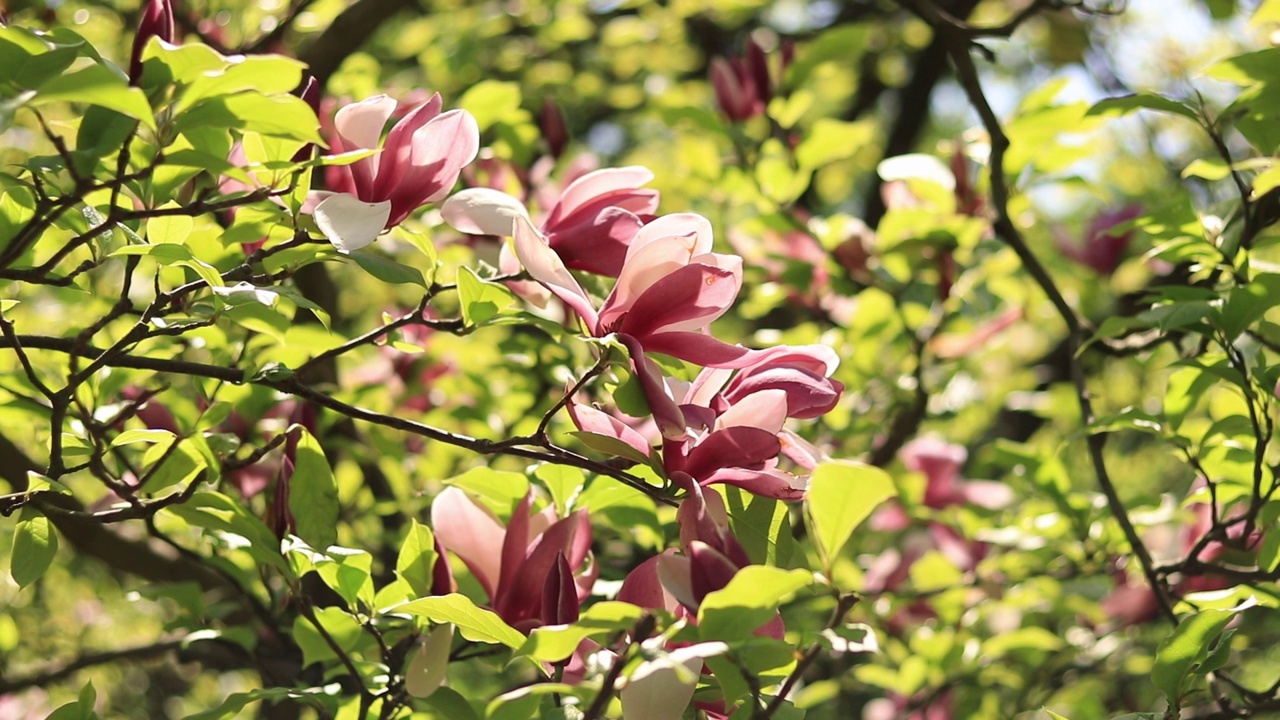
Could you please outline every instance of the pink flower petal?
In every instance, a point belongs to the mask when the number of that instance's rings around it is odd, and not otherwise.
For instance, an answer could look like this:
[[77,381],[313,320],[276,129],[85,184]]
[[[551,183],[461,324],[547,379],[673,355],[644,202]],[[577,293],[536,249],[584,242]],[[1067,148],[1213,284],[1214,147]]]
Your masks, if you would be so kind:
[[521,263],[534,279],[542,283],[578,314],[593,332],[597,327],[598,316],[587,295],[556,254],[542,239],[528,221],[517,217],[514,238],[515,252]]
[[571,419],[580,430],[620,440],[647,457],[652,452],[649,444],[641,434],[612,415],[583,404],[569,402],[568,409]]
[[492,599],[500,576],[502,552],[506,530],[488,510],[478,505],[463,491],[455,487],[449,487],[440,493],[431,504],[432,525],[437,538],[448,549],[455,553],[467,566]]
[[321,231],[339,251],[347,253],[363,248],[375,241],[380,233],[385,229],[391,209],[391,202],[366,203],[351,195],[341,193],[332,195],[317,204],[313,211],[313,218]]
[[470,188],[456,193],[443,203],[440,209],[444,220],[457,231],[470,234],[509,237],[514,234],[516,218],[529,218],[528,211],[520,201],[505,193],[488,188]]
[[733,485],[756,495],[789,501],[803,499],[805,492],[805,480],[777,470],[755,470],[739,468],[725,468],[714,472],[701,482],[704,486],[719,483]]
[[732,427],[750,427],[762,429],[775,435],[782,430],[782,426],[788,416],[788,395],[783,389],[764,389],[741,398],[717,419],[715,429],[720,430]]
[[640,166],[602,169],[587,173],[578,178],[566,187],[561,196],[559,201],[548,216],[547,224],[552,224],[571,214],[586,203],[599,196],[620,190],[638,188],[653,180],[653,173],[647,168]]
[[659,561],[664,557],[673,556],[674,550],[669,549],[660,555],[649,558],[631,571],[624,580],[616,599],[644,608],[661,609],[674,613],[681,603],[668,591],[659,578]]
[[679,268],[657,281],[638,296],[615,330],[639,337],[662,332],[681,332],[701,329],[722,315],[732,306],[741,286],[741,276],[726,270],[699,264],[694,264]]

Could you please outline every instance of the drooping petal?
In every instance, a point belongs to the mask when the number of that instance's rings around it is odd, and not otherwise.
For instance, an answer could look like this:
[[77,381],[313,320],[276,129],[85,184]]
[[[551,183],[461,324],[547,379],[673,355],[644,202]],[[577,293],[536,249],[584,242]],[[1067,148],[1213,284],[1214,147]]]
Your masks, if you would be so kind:
[[697,601],[694,596],[692,584],[690,562],[688,557],[671,553],[664,553],[656,558],[657,575],[664,589],[682,606],[696,613]]
[[586,173],[569,184],[562,193],[558,202],[548,216],[547,224],[552,224],[573,213],[583,205],[597,197],[620,190],[638,188],[653,180],[654,175],[649,169],[642,166],[629,166],[620,168],[607,168]]
[[719,483],[733,485],[756,495],[782,500],[800,500],[805,496],[806,480],[775,469],[757,470],[738,468],[725,468],[714,472],[700,483],[704,486]]
[[470,234],[508,237],[514,234],[516,217],[529,218],[528,211],[520,201],[505,193],[489,188],[470,188],[454,194],[441,205],[441,213],[446,222],[457,231]]
[[618,419],[609,414],[586,405],[570,402],[567,407],[572,420],[579,430],[617,439],[625,443],[643,455],[650,456],[651,449],[644,437],[638,432]]
[[343,193],[339,193],[330,196],[315,206],[313,216],[319,229],[340,252],[348,253],[370,245],[386,227],[391,210],[391,202],[366,203],[353,196]]
[[672,440],[683,440],[686,436],[686,420],[680,407],[670,395],[661,371],[655,363],[644,355],[644,349],[637,339],[629,335],[618,335],[619,339],[626,346],[632,361],[632,368],[639,380],[651,413],[663,437]]
[[769,361],[745,369],[725,391],[725,399],[734,404],[752,394],[768,390],[776,390],[785,394],[787,416],[806,419],[819,417],[836,406],[844,389],[842,384],[804,367],[790,366]]
[[595,333],[598,323],[597,313],[586,293],[555,253],[542,239],[528,221],[517,217],[514,239],[515,252],[521,263],[534,279],[542,283],[579,315],[590,329]]
[[437,539],[460,558],[480,583],[490,598],[494,597],[501,569],[501,559],[506,530],[488,510],[478,505],[463,491],[450,486],[440,493],[431,504],[432,525]]
[[756,351],[737,345],[730,345],[707,334],[695,332],[662,332],[644,337],[644,346],[647,351],[665,354],[706,367],[725,368],[740,368],[756,362]]

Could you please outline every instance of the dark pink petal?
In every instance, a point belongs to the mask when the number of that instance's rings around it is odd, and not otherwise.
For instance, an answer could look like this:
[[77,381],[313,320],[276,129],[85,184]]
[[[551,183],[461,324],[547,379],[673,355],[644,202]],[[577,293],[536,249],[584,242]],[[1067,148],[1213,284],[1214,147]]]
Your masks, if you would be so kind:
[[669,395],[665,381],[659,367],[644,355],[644,349],[636,338],[629,335],[618,335],[619,339],[627,348],[632,360],[632,368],[639,380],[651,413],[663,437],[674,440],[682,440],[685,436],[686,423],[683,413],[673,398]]
[[[695,601],[699,605],[709,593],[722,589],[730,582],[739,569],[733,562],[710,546],[704,543],[696,541],[689,547],[690,557],[691,585]],[[696,611],[696,606],[689,610]]]
[[630,572],[624,580],[616,600],[645,608],[662,609],[672,613],[680,604],[671,593],[667,591],[659,578],[658,564],[660,559],[673,553],[673,550],[667,550],[664,554],[649,558]]
[[725,556],[741,568],[751,563],[744,549],[728,527],[727,514],[719,493],[712,491],[704,492],[701,487],[694,482],[687,498],[682,501],[677,513],[677,520],[680,530],[680,539],[683,547],[690,548],[695,541],[705,543]]
[[778,470],[757,470],[738,468],[726,468],[717,471],[700,482],[704,485],[723,483],[739,487],[753,494],[787,501],[803,499],[805,493],[803,480]]
[[962,502],[964,498],[959,485],[959,472],[967,457],[967,452],[963,446],[956,445],[931,437],[923,437],[912,441],[901,449],[899,456],[910,471],[924,473],[927,483],[924,501],[926,506],[937,509]]
[[807,368],[775,365],[771,362],[745,370],[726,388],[725,397],[732,404],[751,394],[769,389],[785,391],[788,417],[807,419],[819,417],[835,407],[844,389],[842,384]]
[[131,54],[129,74],[130,84],[137,85],[142,73],[142,53],[149,40],[154,37],[166,42],[172,42],[175,30],[172,7],[169,0],[148,0],[135,35]]
[[520,566],[511,581],[499,587],[493,609],[510,624],[539,617],[542,585],[554,565],[557,555],[570,553],[574,543],[574,536],[581,524],[579,518],[571,517],[559,521],[546,530],[529,548],[526,558]]
[[388,178],[388,199],[393,202],[392,225],[397,224],[423,204],[440,200],[452,190],[463,167],[475,160],[479,147],[479,129],[474,117],[464,110],[453,110],[437,116],[412,134],[410,163],[397,166],[397,174]]
[[490,597],[496,609],[502,602],[503,597],[515,583],[516,577],[526,560],[531,540],[529,513],[532,501],[532,493],[530,490],[516,505],[508,523],[501,552],[501,568],[496,595]]
[[723,113],[732,121],[741,121],[751,117],[754,89],[750,91],[744,87],[737,73],[729,62],[722,58],[716,57],[711,60],[709,75],[717,101]]
[[392,128],[383,144],[383,150],[379,158],[377,177],[375,178],[373,192],[379,197],[390,197],[397,179],[404,176],[412,159],[414,134],[442,112],[442,100],[439,93],[435,93],[428,101],[411,110]]
[[448,594],[456,590],[456,583],[446,553],[446,549],[438,537],[434,537],[434,543],[437,559],[433,567],[431,594],[436,596]]
[[690,451],[680,470],[703,482],[720,468],[752,468],[776,457],[782,448],[774,433],[754,427],[739,426],[712,432]]
[[675,270],[643,291],[635,300],[616,330],[640,337],[669,330],[690,330],[705,326],[727,311],[737,297],[742,279],[730,271],[702,264],[691,264]]
[[709,335],[695,332],[664,332],[646,336],[643,340],[643,346],[646,351],[662,353],[706,367],[721,368],[738,368],[754,363],[758,352],[740,346],[727,344]]
[[578,620],[579,614],[578,597],[570,564],[563,554],[558,552],[550,574],[546,576],[541,601],[541,619],[544,624],[553,625],[572,623]]
[[766,105],[772,96],[772,84],[768,64],[768,59],[763,49],[754,39],[750,39],[746,44],[745,66],[748,74],[752,79],[758,94],[758,99]]
[[643,224],[639,217],[630,211],[610,205],[592,214],[575,215],[552,228],[544,228],[548,243],[560,256],[568,268],[616,278],[621,271],[629,244]]

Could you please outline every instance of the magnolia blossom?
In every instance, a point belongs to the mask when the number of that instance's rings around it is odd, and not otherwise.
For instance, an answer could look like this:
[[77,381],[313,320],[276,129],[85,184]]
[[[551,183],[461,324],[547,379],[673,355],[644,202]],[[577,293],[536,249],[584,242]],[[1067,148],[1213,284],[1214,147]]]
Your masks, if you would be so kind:
[[[1100,275],[1111,275],[1121,263],[1135,230],[1128,226],[1131,221],[1143,214],[1142,208],[1134,203],[1122,207],[1105,211],[1095,215],[1086,228],[1082,241],[1078,244],[1060,234],[1056,239],[1057,246],[1065,256],[1092,269]],[[1124,226],[1123,230],[1115,229]]]
[[[691,384],[660,377],[656,387],[644,382],[645,392],[656,423],[663,433],[662,467],[670,478],[680,473],[702,486],[724,482],[767,497],[792,500],[802,498],[806,480],[777,468],[780,453],[805,468],[813,468],[821,454],[804,440],[782,426],[788,418],[816,418],[833,408],[843,390],[842,384],[830,378],[839,360],[833,351],[823,346],[783,346],[760,352],[761,361],[736,373],[728,369],[707,368]],[[622,442],[646,458],[652,454],[648,439],[624,421],[593,408],[570,402],[570,415],[579,429]],[[639,362],[653,365],[646,357]],[[654,366],[649,371],[661,375]]]
[[436,93],[426,102],[405,115],[382,141],[382,130],[397,109],[397,102],[383,94],[340,108],[334,119],[335,135],[331,140],[331,150],[336,153],[355,150],[382,150],[377,154],[358,160],[344,169],[349,178],[348,192],[314,193],[310,203],[317,224],[326,237],[340,250],[347,252],[367,246],[384,230],[398,225],[420,206],[441,200],[455,185],[461,169],[476,157],[479,147],[479,129],[474,117],[464,110],[442,111],[442,99]]
[[[741,568],[751,564],[745,551],[730,529],[727,511],[720,495],[713,491],[703,491],[690,477],[677,475],[674,479],[689,492],[677,512],[683,554],[670,549],[636,567],[625,579],[616,599],[639,606],[665,610],[679,617],[696,618],[699,606],[708,594],[725,587]],[[780,615],[776,615],[755,631],[757,635],[782,639],[784,630]]]
[[540,625],[569,623],[577,620],[579,604],[589,593],[598,570],[589,560],[591,529],[585,510],[576,511],[566,518],[556,520],[554,505],[531,515],[532,494],[526,495],[513,511],[509,525],[505,527],[485,508],[474,501],[462,490],[450,487],[436,497],[431,506],[432,522],[437,539],[463,561],[488,595],[492,609],[510,625],[526,633]]
[[[774,93],[774,84],[770,76],[769,59],[762,47],[754,39],[747,42],[745,57],[727,59],[719,57],[711,59],[709,76],[719,108],[730,121],[740,122],[763,114]],[[785,41],[782,47],[781,69],[784,73],[791,59],[791,44]]]
[[[653,179],[653,173],[646,168],[634,166],[596,170],[583,175],[568,185],[548,211],[539,231],[541,238],[567,268],[613,277],[620,273],[630,245],[643,225],[656,211],[659,198],[658,191],[641,187]],[[514,197],[490,188],[470,188],[453,195],[443,204],[442,213],[447,222],[461,232],[505,237],[514,234],[516,218],[530,219],[525,206]]]

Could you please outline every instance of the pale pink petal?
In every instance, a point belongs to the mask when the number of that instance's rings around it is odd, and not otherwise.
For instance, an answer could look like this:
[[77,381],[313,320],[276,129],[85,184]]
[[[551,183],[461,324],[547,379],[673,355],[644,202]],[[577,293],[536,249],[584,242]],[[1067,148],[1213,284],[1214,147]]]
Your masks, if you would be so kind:
[[633,672],[628,684],[618,693],[623,709],[623,720],[680,720],[693,698],[703,661],[700,656],[677,662],[671,659],[661,658],[644,662]]
[[315,222],[321,231],[339,251],[346,253],[360,249],[372,243],[385,228],[391,209],[391,202],[366,203],[351,195],[342,193],[332,195],[317,204],[313,211]]
[[488,510],[478,505],[463,491],[455,487],[449,487],[440,493],[431,504],[432,525],[437,538],[449,550],[455,553],[467,566],[492,599],[494,595],[501,569],[501,559],[506,530]]
[[740,426],[758,428],[776,434],[782,430],[782,426],[788,416],[788,397],[786,391],[779,389],[766,389],[747,395],[736,402],[716,420],[715,430]]
[[542,239],[528,221],[517,217],[514,239],[515,252],[521,263],[534,279],[542,283],[576,312],[593,332],[597,329],[598,316],[587,295],[556,254]]
[[688,265],[693,254],[691,246],[693,242],[692,238],[663,237],[648,243],[644,248],[637,250],[634,239],[628,250],[628,255],[612,292],[605,302],[601,312],[601,322],[612,323],[630,310],[633,303],[645,290],[677,270]]
[[[553,295],[547,288],[535,281],[513,280],[506,282],[507,287],[520,297],[539,308],[545,308]],[[523,269],[511,243],[504,243],[501,247],[499,253],[499,271],[504,275],[515,275],[520,273]]]
[[375,149],[379,147],[383,129],[397,107],[397,102],[386,95],[378,95],[359,102],[346,105],[337,112],[334,118],[335,127],[346,149]]
[[520,201],[505,193],[488,188],[469,188],[456,193],[443,203],[440,209],[444,220],[457,231],[470,234],[508,237],[513,235],[516,218],[529,218],[528,211]]
[[572,213],[585,203],[600,195],[624,189],[637,188],[653,180],[653,173],[647,168],[640,166],[627,166],[629,167],[600,169],[581,176],[565,188],[558,203],[549,216],[548,223],[552,223]]
[[961,489],[964,496],[969,502],[987,509],[999,509],[1010,505],[1013,501],[1015,496],[1011,488],[1004,483],[995,481],[971,481],[965,481]]
[[711,252],[713,241],[713,231],[709,220],[702,216],[694,213],[674,213],[657,218],[649,223],[637,233],[628,254],[628,260],[642,249],[651,243],[666,239],[680,238],[689,258]]
[[456,182],[461,169],[475,159],[479,150],[479,128],[474,116],[464,110],[452,110],[435,118],[414,134],[413,147],[413,166],[420,168],[430,168],[441,185],[437,191],[427,198],[426,202],[436,202],[446,196]]
[[657,575],[664,589],[681,605],[687,608],[697,608],[697,603],[693,592],[690,559],[680,555],[664,553],[656,558]]
[[692,332],[663,332],[646,336],[643,342],[645,350],[670,355],[706,367],[729,368],[739,368],[755,363],[758,352],[738,345],[730,345],[707,334]]
[[378,196],[386,197],[397,179],[402,176],[407,165],[412,161],[413,137],[416,132],[441,113],[442,103],[441,96],[437,92],[426,102],[416,107],[397,122],[388,134],[383,146],[383,151],[379,157],[378,170],[374,190]]

